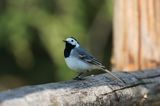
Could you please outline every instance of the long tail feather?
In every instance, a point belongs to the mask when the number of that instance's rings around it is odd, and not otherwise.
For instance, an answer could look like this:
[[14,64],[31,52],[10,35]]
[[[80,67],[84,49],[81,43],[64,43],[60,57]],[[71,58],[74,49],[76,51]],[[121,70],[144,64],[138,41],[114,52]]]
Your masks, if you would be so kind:
[[109,70],[105,69],[102,69],[109,74],[116,79],[124,83],[126,83],[124,81],[119,78],[111,72]]

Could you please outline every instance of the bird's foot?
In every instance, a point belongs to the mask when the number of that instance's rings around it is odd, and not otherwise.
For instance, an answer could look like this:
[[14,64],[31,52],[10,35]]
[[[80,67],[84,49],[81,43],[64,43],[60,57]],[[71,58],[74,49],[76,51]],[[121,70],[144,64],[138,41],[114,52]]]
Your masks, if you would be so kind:
[[83,80],[85,79],[79,76],[76,77],[72,79],[75,80]]

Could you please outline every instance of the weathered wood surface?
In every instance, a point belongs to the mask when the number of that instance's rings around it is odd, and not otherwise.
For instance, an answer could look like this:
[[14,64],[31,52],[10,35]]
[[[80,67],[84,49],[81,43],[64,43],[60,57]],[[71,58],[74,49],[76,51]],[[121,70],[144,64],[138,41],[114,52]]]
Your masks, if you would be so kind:
[[115,0],[114,17],[114,54],[112,60],[113,65],[114,63],[114,68],[117,70],[126,70],[128,71],[145,69],[160,66],[160,29],[159,31],[160,25],[160,0]]
[[3,92],[0,93],[0,106],[85,106],[120,106],[134,106],[138,105],[153,106],[159,106],[160,104],[160,69],[154,69],[151,71],[148,70],[136,72],[131,73],[121,72],[114,73],[127,83],[125,84],[121,82],[117,82],[110,79],[111,77],[107,74],[102,74],[100,75],[87,77],[86,80],[78,81],[69,81],[56,83],[44,84],[40,85],[28,86],[7,91]]

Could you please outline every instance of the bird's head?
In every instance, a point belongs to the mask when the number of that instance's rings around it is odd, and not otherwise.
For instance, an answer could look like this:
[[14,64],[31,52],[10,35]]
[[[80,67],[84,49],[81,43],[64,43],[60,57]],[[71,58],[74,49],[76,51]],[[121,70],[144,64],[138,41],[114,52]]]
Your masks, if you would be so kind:
[[67,40],[62,40],[67,44],[65,45],[69,45],[75,47],[79,47],[79,43],[75,38],[71,37],[67,38],[65,39]]

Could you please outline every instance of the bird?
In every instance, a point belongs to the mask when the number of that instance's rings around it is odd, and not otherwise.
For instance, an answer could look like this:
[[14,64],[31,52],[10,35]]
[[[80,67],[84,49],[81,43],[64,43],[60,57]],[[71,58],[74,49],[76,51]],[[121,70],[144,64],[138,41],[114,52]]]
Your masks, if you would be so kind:
[[105,66],[96,58],[85,49],[81,47],[78,41],[78,40],[73,37],[69,37],[62,41],[66,42],[65,43],[64,55],[65,61],[68,67],[73,70],[79,73],[74,79],[77,80],[82,80],[83,78],[83,76],[86,72],[94,70],[102,70],[108,73],[114,78],[122,82],[123,82],[123,81],[111,72],[105,68]]

